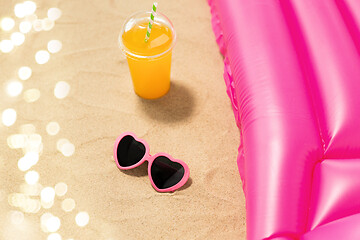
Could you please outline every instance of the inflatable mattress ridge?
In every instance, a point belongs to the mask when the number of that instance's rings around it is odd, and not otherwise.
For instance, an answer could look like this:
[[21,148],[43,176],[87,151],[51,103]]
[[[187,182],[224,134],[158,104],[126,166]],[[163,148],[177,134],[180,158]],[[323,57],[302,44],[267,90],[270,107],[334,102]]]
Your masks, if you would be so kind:
[[360,127],[358,123],[360,115],[360,46],[360,13],[360,2],[356,0],[305,1],[301,0],[264,1],[260,0],[209,0],[212,16],[213,29],[221,52],[224,56],[224,78],[241,136],[237,161],[246,199],[247,225],[247,240],[274,240],[357,239],[360,233],[355,226],[360,225],[360,219],[356,217],[360,209],[360,202],[353,199],[360,199],[360,181],[355,180],[360,174]]

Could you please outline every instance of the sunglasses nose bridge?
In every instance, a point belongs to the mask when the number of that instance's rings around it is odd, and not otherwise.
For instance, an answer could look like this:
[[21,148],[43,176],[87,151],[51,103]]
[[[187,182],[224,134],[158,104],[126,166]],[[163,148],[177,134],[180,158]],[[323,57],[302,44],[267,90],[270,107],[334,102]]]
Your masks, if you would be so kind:
[[154,159],[154,155],[153,157],[150,153],[146,153],[146,161],[148,161],[149,166],[153,163]]

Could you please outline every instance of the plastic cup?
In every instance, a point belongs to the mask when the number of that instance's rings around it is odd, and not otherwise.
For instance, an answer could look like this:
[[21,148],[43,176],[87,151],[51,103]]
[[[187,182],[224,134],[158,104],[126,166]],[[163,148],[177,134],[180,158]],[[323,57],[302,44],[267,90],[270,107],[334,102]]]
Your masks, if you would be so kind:
[[168,37],[167,44],[163,46],[157,46],[159,51],[154,53],[154,49],[145,50],[146,48],[139,51],[137,44],[139,45],[138,41],[142,41],[145,42],[146,29],[144,29],[144,34],[139,36],[140,39],[133,40],[130,38],[126,40],[127,32],[140,25],[148,24],[151,12],[142,11],[131,15],[125,22],[119,36],[119,45],[121,49],[126,55],[135,93],[139,96],[146,99],[153,99],[160,98],[168,92],[170,88],[170,74],[172,50],[176,42],[176,34],[173,26],[170,20],[164,15],[158,12],[156,13],[152,30],[148,44],[151,44],[153,33],[155,38],[154,28],[154,24],[162,27],[167,30]]

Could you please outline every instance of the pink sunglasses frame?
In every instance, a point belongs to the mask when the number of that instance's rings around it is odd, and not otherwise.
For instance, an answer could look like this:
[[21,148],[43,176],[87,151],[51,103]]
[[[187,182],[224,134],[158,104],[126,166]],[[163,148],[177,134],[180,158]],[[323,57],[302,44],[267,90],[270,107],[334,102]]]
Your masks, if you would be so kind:
[[[148,175],[151,182],[152,187],[157,191],[160,192],[171,192],[176,190],[183,186],[187,181],[189,177],[190,172],[188,167],[186,163],[178,159],[173,158],[172,156],[166,153],[161,152],[154,155],[150,155],[150,148],[148,144],[145,140],[138,138],[134,133],[130,132],[125,132],[120,135],[117,138],[115,142],[113,151],[115,163],[119,169],[124,170],[132,169],[137,167],[144,163],[146,161],[148,161]],[[155,184],[152,178],[151,173],[151,167],[153,163],[154,159],[155,159],[159,156],[164,156],[171,160],[171,161],[176,162],[180,164],[184,167],[184,175],[182,179],[175,185],[171,187],[164,189],[159,189]],[[121,139],[126,136],[131,136],[137,141],[142,143],[145,147],[145,153],[141,160],[137,163],[131,166],[125,167],[120,166],[118,161],[117,154],[117,149]]]

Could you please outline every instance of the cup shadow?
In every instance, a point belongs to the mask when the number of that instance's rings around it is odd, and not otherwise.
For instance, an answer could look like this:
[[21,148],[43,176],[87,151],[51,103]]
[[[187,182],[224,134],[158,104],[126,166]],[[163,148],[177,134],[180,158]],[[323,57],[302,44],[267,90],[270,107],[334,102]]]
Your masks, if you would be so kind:
[[193,93],[184,85],[177,82],[172,81],[169,92],[161,98],[152,100],[143,99],[139,97],[138,99],[138,103],[140,107],[150,118],[164,122],[171,122],[169,123],[178,122],[184,120],[191,116],[194,110],[195,105]]

